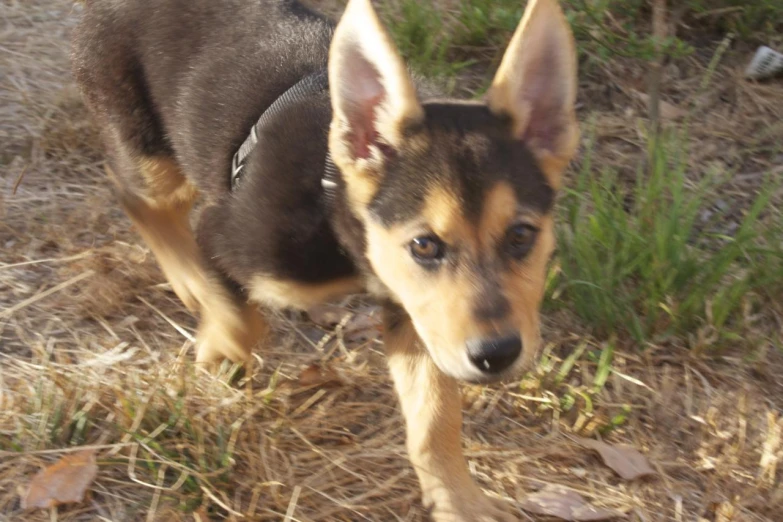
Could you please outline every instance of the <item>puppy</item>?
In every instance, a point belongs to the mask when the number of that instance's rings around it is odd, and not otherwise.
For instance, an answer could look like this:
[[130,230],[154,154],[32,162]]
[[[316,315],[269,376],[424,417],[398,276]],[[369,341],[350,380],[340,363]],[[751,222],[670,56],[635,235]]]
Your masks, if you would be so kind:
[[[579,139],[575,116],[576,56],[572,34],[556,0],[530,0],[483,102],[450,101],[411,77],[369,0],[350,0],[337,26],[292,0],[89,0],[73,41],[74,72],[86,102],[101,130],[108,166],[121,205],[157,259],[178,297],[200,317],[196,360],[204,364],[223,358],[244,361],[266,330],[262,307],[306,307],[351,292],[368,291],[384,305],[385,349],[406,422],[409,456],[421,482],[424,503],[437,521],[515,521],[502,505],[484,495],[470,476],[461,449],[461,411],[457,381],[490,382],[517,374],[532,363],[539,345],[539,308],[544,288],[546,265],[554,246],[552,209],[562,172],[574,153]],[[199,196],[205,205],[195,231],[190,227],[189,212]]]

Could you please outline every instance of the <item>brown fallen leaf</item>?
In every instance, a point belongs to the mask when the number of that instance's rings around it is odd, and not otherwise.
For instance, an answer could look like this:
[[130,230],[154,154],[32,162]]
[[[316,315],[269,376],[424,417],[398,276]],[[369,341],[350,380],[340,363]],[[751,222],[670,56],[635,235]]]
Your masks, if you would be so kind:
[[[688,112],[670,103],[663,100],[659,100],[659,114],[662,119],[667,120],[675,120],[684,117]],[[639,91],[633,90],[632,92],[645,104],[649,104],[649,95],[646,94]]]
[[210,520],[207,507],[203,504],[199,509],[193,512],[194,522],[210,522]]
[[379,338],[381,334],[381,326],[380,309],[376,306],[364,306],[357,310],[352,310],[332,304],[327,303],[311,307],[307,312],[312,322],[323,328],[334,329],[341,324],[340,333],[345,344],[359,344]]
[[547,485],[541,491],[531,494],[521,504],[522,509],[531,513],[557,517],[567,521],[578,522],[602,521],[625,516],[623,512],[602,508],[598,508],[588,503],[577,493],[564,487],[556,485]]
[[648,459],[637,450],[627,445],[611,445],[601,441],[590,439],[578,438],[577,442],[586,448],[596,450],[600,455],[604,463],[621,477],[626,480],[632,480],[642,476],[651,475],[656,473],[649,463]]
[[298,385],[302,387],[313,387],[317,386],[324,387],[335,387],[342,386],[344,383],[337,373],[327,365],[323,366],[316,364],[311,364],[300,373],[298,380]]
[[94,448],[73,453],[67,454],[54,464],[42,470],[34,476],[21,502],[23,509],[46,508],[68,503],[77,503],[82,502],[89,487],[96,477],[98,470]]
[[308,309],[307,313],[311,321],[324,328],[331,329],[337,326],[351,312],[345,308],[329,303],[325,303],[316,305]]
[[349,344],[358,344],[379,338],[381,334],[381,324],[380,311],[378,307],[366,307],[356,312],[345,325],[342,333],[344,341]]

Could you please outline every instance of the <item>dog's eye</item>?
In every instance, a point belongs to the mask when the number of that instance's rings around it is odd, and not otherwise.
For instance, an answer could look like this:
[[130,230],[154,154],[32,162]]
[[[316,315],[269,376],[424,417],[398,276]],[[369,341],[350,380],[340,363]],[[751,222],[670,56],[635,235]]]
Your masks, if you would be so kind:
[[411,254],[417,261],[425,263],[436,261],[443,257],[445,249],[444,245],[441,240],[433,236],[425,236],[415,238],[410,242],[409,246]]
[[506,235],[505,243],[506,249],[511,256],[520,259],[527,254],[535,241],[538,231],[535,227],[525,224],[518,224],[509,228]]

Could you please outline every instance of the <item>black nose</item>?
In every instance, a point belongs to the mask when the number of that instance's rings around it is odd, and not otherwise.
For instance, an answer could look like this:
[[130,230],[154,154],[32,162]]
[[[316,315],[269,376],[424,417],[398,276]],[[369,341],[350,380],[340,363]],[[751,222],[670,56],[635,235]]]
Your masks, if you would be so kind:
[[519,336],[510,336],[508,337],[468,342],[468,354],[469,358],[474,365],[483,372],[487,374],[497,374],[507,369],[515,362],[522,350],[522,343]]

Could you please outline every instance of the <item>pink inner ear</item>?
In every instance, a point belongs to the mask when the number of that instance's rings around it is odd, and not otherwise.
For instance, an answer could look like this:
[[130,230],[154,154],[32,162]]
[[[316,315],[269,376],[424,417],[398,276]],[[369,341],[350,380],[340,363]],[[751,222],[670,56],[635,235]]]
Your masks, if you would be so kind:
[[354,153],[357,158],[367,158],[370,154],[370,146],[377,141],[378,134],[375,128],[375,109],[382,99],[384,94],[379,94],[376,97],[369,99],[367,104],[362,106],[356,107],[357,116],[356,120],[357,124],[351,123],[351,143]]
[[341,97],[343,101],[343,111],[348,120],[350,139],[354,154],[358,158],[367,158],[370,154],[370,146],[376,142],[378,135],[376,127],[376,110],[385,97],[386,92],[381,82],[380,75],[373,65],[367,60],[359,50],[354,50],[345,60],[344,80],[341,86],[342,90]]
[[537,56],[528,63],[520,90],[518,101],[522,107],[528,107],[529,111],[527,126],[520,138],[524,140],[535,140],[537,146],[552,151],[557,147],[557,141],[565,129],[564,115],[567,109],[567,85],[562,82],[568,81],[562,74],[562,69],[559,62],[562,58],[552,46],[558,43],[546,41],[546,45],[542,45]]

